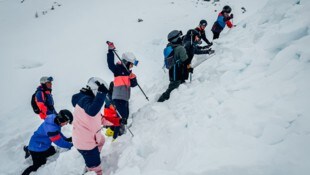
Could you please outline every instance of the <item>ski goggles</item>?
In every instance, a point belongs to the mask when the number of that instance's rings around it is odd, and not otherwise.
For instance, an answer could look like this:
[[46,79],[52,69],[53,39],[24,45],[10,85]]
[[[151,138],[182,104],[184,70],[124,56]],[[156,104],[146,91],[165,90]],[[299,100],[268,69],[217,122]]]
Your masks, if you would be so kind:
[[47,82],[52,82],[53,81],[53,77],[48,77],[47,80]]
[[137,66],[139,62],[138,60],[135,60],[133,64],[135,66]]

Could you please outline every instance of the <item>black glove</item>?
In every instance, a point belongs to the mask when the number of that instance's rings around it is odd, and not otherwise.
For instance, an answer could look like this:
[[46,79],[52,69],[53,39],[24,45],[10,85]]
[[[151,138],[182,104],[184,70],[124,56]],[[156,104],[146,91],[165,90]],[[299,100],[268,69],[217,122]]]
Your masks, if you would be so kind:
[[209,46],[207,47],[211,47],[213,44],[213,42],[209,42],[211,43],[207,45]]
[[105,94],[108,93],[108,89],[106,88],[104,84],[100,84],[98,81],[94,82],[98,85],[98,92],[101,92]]
[[127,119],[123,118],[121,120],[120,118],[120,122],[124,125],[127,125]]
[[193,71],[194,69],[190,67],[189,69],[188,67],[188,72],[193,74]]
[[232,13],[230,16],[230,19],[233,19],[234,17],[234,15]]
[[68,137],[70,138],[66,138],[65,141],[73,143],[72,142],[72,137]]
[[213,54],[215,51],[210,49],[208,53],[209,54]]

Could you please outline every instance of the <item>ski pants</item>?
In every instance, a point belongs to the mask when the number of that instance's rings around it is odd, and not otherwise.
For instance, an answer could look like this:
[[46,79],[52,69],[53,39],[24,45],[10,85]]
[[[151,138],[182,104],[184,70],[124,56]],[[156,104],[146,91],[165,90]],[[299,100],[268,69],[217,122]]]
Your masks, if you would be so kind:
[[54,155],[56,152],[54,147],[52,145],[48,150],[41,152],[37,152],[31,151],[29,150],[30,153],[32,157],[33,163],[34,164],[30,166],[21,174],[24,175],[29,175],[31,172],[36,171],[37,171],[38,168],[46,163],[48,157]]
[[[115,106],[117,111],[118,111],[121,116],[118,117],[123,118],[123,120],[127,120],[129,116],[129,102],[124,100],[122,100],[114,99],[113,102]],[[115,126],[110,128],[114,131],[113,139],[116,139],[118,136],[123,134],[124,132],[124,127],[122,123],[121,126]]]
[[101,164],[100,153],[101,150],[98,149],[101,149],[97,146],[91,150],[78,150],[82,155],[85,161],[86,166],[88,171],[95,171],[97,174],[98,175],[102,174],[102,169],[100,165]]
[[220,33],[212,31],[213,33],[213,40],[218,39],[220,35]]
[[185,82],[180,80],[178,81],[170,81],[168,88],[160,97],[158,100],[158,102],[162,102],[169,99],[170,97],[170,93],[175,89],[179,87],[182,82]]

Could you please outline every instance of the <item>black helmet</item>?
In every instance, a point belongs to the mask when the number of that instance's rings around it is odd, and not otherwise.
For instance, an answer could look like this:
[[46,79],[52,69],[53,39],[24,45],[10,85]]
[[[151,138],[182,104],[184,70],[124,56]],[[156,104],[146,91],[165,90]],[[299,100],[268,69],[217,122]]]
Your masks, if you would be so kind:
[[170,42],[174,43],[178,41],[178,40],[182,35],[182,31],[174,30],[169,33],[167,38],[169,42]]
[[230,6],[226,5],[227,6],[224,6],[222,11],[227,13],[231,13],[232,10]]
[[207,26],[207,21],[203,19],[203,20],[200,21],[199,25],[202,26]]
[[69,122],[71,124],[73,120],[73,116],[71,112],[69,110],[65,109],[64,109],[60,111],[57,116],[58,120],[60,123]]

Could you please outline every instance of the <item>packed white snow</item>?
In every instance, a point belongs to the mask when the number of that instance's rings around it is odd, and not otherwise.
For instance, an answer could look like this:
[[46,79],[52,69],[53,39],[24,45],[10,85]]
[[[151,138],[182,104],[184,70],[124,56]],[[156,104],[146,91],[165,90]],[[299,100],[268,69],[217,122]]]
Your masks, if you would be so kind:
[[[233,174],[244,175],[308,175],[310,171],[310,111],[309,107],[310,91],[310,35],[310,0],[262,0],[258,1],[232,0],[209,1],[195,0],[71,0],[23,0],[0,0],[0,80],[1,84],[0,123],[0,174],[11,175],[19,174],[32,163],[31,158],[24,160],[23,146],[27,144],[32,134],[42,122],[31,110],[30,99],[39,83],[40,76],[54,76],[53,92],[56,110],[65,108],[72,110],[71,96],[85,86],[89,77],[98,76],[107,81],[113,81],[113,75],[107,66],[106,57],[107,49],[106,40],[114,41],[119,54],[126,51],[134,52],[140,62],[138,66],[133,69],[141,86],[150,99],[148,102],[138,88],[133,88],[130,103],[130,120],[134,137],[128,133],[111,143],[111,138],[107,138],[101,155],[104,174],[109,175],[229,175]],[[228,3],[233,9],[235,28],[223,30],[219,40],[214,41],[215,56],[208,59],[204,56],[195,56],[193,64],[205,59],[194,71],[192,82],[187,82],[172,92],[171,98],[163,103],[156,103],[157,99],[166,89],[169,83],[167,72],[163,72],[163,49],[167,43],[166,37],[171,30],[178,29],[184,32],[197,26],[201,18],[209,21],[206,29],[207,39],[212,39],[211,27],[222,7]],[[39,175],[54,174],[70,175],[83,174],[85,166],[83,159],[76,149],[67,150],[58,148],[58,153],[50,158],[35,174]],[[62,128],[66,136],[71,136],[71,126]],[[242,8],[247,9],[244,14]],[[137,22],[140,17],[143,21]]]

